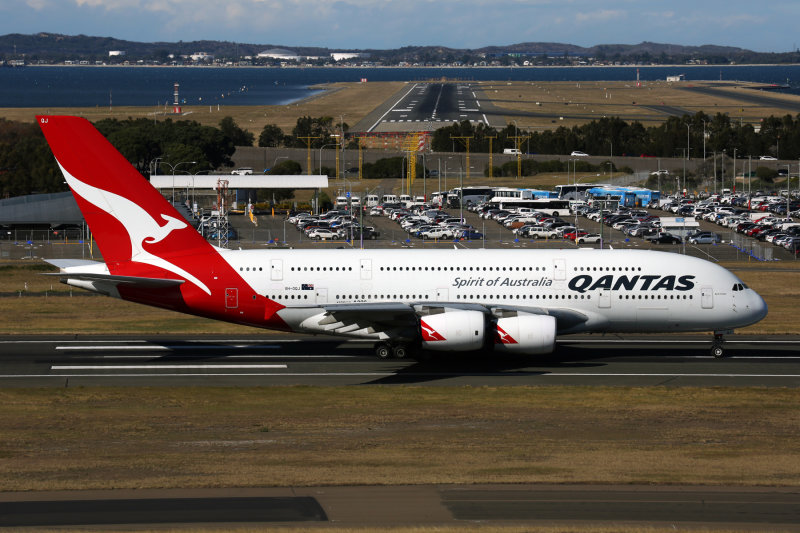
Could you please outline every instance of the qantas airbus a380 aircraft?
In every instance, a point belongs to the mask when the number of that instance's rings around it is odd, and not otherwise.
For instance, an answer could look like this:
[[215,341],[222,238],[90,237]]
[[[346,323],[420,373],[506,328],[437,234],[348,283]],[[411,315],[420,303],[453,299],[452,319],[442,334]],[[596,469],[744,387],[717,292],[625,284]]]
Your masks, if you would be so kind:
[[556,250],[230,250],[213,247],[170,205],[86,119],[63,116],[39,116],[38,121],[106,261],[54,260],[63,283],[122,299],[196,315],[268,329],[374,339],[378,357],[404,357],[418,349],[457,352],[487,349],[525,354],[547,354],[554,349],[556,335],[591,332],[715,332],[712,354],[722,356],[722,334],[764,319],[768,310],[763,299],[728,270],[706,261],[669,252],[582,249]]

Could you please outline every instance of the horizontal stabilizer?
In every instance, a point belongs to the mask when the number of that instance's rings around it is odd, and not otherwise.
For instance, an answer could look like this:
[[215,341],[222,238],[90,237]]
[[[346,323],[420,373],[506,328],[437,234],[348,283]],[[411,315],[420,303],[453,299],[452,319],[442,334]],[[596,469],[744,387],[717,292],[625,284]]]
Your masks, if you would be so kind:
[[43,275],[57,276],[63,279],[109,283],[113,285],[123,285],[131,287],[152,289],[153,288],[163,288],[181,285],[186,281],[180,280],[156,278],[151,278],[128,276],[72,271],[63,271],[58,273],[46,273]]

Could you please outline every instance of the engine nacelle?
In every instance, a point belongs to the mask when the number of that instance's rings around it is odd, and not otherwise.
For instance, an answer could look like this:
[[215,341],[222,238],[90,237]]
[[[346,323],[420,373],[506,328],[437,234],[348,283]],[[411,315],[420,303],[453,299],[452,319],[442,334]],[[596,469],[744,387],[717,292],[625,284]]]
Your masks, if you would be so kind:
[[498,318],[495,333],[495,350],[499,351],[526,354],[547,354],[552,352],[554,348],[556,332],[556,318],[548,315],[539,315],[525,314],[514,317]]
[[436,351],[471,351],[483,348],[486,328],[484,314],[478,311],[464,310],[458,310],[420,317],[420,330],[423,348]]

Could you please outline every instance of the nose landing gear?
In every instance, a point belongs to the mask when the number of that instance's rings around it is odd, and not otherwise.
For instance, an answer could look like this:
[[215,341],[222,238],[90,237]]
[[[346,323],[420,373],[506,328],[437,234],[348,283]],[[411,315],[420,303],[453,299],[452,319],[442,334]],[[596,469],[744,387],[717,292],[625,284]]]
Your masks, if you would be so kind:
[[724,357],[724,351],[723,347],[724,341],[723,333],[719,332],[714,332],[711,350],[711,355],[715,358],[720,358]]

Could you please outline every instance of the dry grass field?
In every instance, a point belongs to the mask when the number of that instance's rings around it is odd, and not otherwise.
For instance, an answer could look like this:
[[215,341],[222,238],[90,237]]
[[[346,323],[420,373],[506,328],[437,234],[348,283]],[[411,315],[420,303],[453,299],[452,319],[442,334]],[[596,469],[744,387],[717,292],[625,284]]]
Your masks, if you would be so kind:
[[800,390],[791,389],[540,387],[371,387],[161,388],[0,389],[0,491],[112,488],[226,487],[470,483],[562,483],[760,485],[800,486]]
[[[781,106],[764,107],[741,101],[740,95],[768,96],[782,103],[797,106],[800,102],[797,96],[758,91],[755,84],[740,82],[685,82],[647,81],[637,86],[635,80],[627,81],[563,82],[486,82],[480,83],[485,95],[496,105],[502,108],[522,112],[521,116],[507,115],[507,121],[516,120],[520,129],[534,131],[564,126],[570,127],[604,117],[618,117],[629,122],[636,120],[647,126],[658,125],[668,117],[667,110],[682,110],[691,115],[701,111],[712,116],[718,113],[728,114],[732,120],[755,124],[762,118],[772,115],[782,116],[790,112]],[[694,87],[714,87],[718,94],[710,95],[689,91]]]
[[36,114],[67,114],[81,116],[93,121],[109,118],[151,118],[158,121],[167,118],[193,120],[205,125],[217,126],[224,117],[231,116],[239,126],[253,133],[257,139],[266,124],[277,124],[288,134],[296,124],[297,118],[304,116],[318,117],[329,116],[338,118],[341,114],[348,124],[354,124],[402,88],[406,84],[402,82],[370,82],[366,84],[358,83],[337,83],[321,86],[327,90],[319,95],[290,105],[272,106],[183,106],[184,115],[180,117],[164,114],[162,109],[139,107],[52,108],[0,108],[0,117],[23,122],[33,121]]

